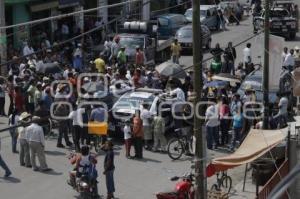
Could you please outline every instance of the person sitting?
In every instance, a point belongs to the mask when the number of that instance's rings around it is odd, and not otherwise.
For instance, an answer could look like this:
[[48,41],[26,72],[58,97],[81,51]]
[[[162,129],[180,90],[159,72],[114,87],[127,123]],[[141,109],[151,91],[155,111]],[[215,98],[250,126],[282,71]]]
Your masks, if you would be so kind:
[[75,188],[77,183],[76,183],[78,179],[79,179],[84,175],[88,176],[88,181],[93,189],[93,194],[98,197],[97,180],[98,174],[96,168],[97,161],[95,157],[91,155],[89,147],[85,145],[86,146],[82,146],[81,151],[82,152],[71,156],[70,161],[72,165],[75,165],[75,167],[70,173],[70,179],[68,180],[68,184]]

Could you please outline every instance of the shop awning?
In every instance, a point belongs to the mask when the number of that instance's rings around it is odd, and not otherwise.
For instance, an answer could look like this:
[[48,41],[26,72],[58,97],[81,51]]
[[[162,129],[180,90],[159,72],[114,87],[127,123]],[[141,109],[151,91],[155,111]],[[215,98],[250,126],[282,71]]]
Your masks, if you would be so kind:
[[57,8],[59,4],[58,1],[53,1],[49,2],[41,3],[33,5],[30,6],[30,10],[33,12],[37,12],[46,10],[54,8]]
[[211,164],[207,167],[209,168],[213,167],[215,172],[222,171],[251,162],[258,158],[267,152],[280,143],[286,138],[287,134],[287,128],[283,129],[275,130],[271,130],[251,129],[251,130],[243,142],[240,146],[234,153],[227,156],[213,159]]

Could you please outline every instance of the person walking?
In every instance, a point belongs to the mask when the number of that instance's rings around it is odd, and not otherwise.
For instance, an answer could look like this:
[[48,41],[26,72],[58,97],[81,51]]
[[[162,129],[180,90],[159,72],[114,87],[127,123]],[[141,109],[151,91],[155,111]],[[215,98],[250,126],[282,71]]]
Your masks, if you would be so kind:
[[158,151],[159,144],[160,146],[160,151],[164,153],[165,152],[166,152],[167,141],[164,135],[165,131],[165,123],[164,118],[162,118],[161,114],[157,109],[157,114],[154,118],[152,123],[154,138],[154,142],[153,151],[156,152]]
[[115,168],[114,161],[114,156],[113,143],[110,141],[106,141],[105,145],[105,149],[106,153],[104,160],[104,170],[103,174],[105,175],[106,179],[107,195],[107,199],[113,199],[114,197],[115,188],[114,179],[114,172]]
[[[3,169],[5,172],[4,178],[5,176],[5,178],[9,177],[12,173],[3,159],[0,153],[0,165]],[[1,137],[0,139],[0,151],[1,149]]]
[[181,53],[181,45],[179,44],[177,39],[174,39],[174,41],[171,45],[172,58],[172,62],[178,64],[179,64],[179,60]]
[[136,68],[138,67],[142,67],[144,65],[145,57],[144,53],[140,48],[139,46],[136,47],[135,62]]
[[123,129],[124,134],[125,146],[126,154],[126,158],[131,158],[130,153],[132,142],[132,133],[130,125],[130,121],[126,121],[125,125]]
[[135,155],[134,157],[138,159],[142,159],[143,157],[143,123],[140,117],[140,110],[136,110],[135,117],[133,119],[133,139],[135,151]]
[[[22,126],[20,127],[18,127],[18,132],[19,136],[18,137],[20,148],[19,157],[20,165],[23,166],[30,168],[32,167],[31,164],[30,153],[29,148],[29,144],[26,137],[26,128]],[[19,122],[25,124],[29,122],[31,117],[30,113],[24,112],[20,115],[19,120]]]
[[41,119],[35,115],[32,119],[32,124],[27,127],[25,131],[26,131],[26,137],[29,143],[30,152],[31,156],[31,163],[33,170],[34,171],[38,171],[39,169],[36,164],[36,156],[38,157],[40,165],[40,170],[44,172],[52,170],[47,166],[46,160],[45,153],[44,154],[45,142],[44,133],[42,127],[35,121]]
[[[11,143],[12,145],[12,152],[14,153],[18,153],[17,148],[17,139],[18,137],[17,130],[16,128],[12,128],[9,130],[12,141]],[[9,117],[9,121],[8,123],[10,127],[16,126],[19,121],[19,115],[17,109],[15,109],[11,115]]]

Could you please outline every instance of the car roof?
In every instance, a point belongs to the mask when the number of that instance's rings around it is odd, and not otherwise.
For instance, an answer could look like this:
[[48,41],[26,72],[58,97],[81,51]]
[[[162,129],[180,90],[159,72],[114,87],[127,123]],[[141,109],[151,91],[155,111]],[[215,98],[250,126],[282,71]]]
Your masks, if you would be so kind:
[[[200,10],[206,10],[212,8],[218,8],[218,6],[214,5],[201,5],[200,8]],[[192,10],[192,8],[188,8],[190,9],[186,9],[188,10]]]
[[122,33],[117,35],[121,37],[123,36],[124,37],[136,37],[143,38],[148,35],[146,34],[140,34],[126,33]]
[[170,18],[176,16],[184,16],[181,14],[169,13],[167,14],[160,15],[156,18],[164,17],[165,18]]
[[126,93],[121,97],[124,98],[132,98],[134,97],[143,99],[147,99],[153,96],[154,96],[153,93],[144,92],[140,91],[133,91],[135,92],[130,92]]

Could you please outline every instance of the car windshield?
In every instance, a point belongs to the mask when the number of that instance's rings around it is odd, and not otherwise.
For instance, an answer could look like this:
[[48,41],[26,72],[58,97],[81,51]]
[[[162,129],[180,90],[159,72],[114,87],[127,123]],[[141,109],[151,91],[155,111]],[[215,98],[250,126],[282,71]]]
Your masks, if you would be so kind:
[[[185,14],[186,17],[191,18],[192,18],[193,12],[192,10],[187,10]],[[204,16],[205,18],[206,14],[206,10],[200,10],[200,16]]]
[[144,48],[144,38],[128,37],[120,37],[120,45],[130,49],[134,49],[137,47],[135,46],[139,46],[143,48]]
[[154,100],[154,96],[150,96],[149,98],[143,98],[137,97],[125,96],[127,97],[122,97],[115,106],[116,109],[122,109],[120,108],[128,109],[132,109],[137,110],[139,109],[141,104],[146,103],[151,105],[152,104]]
[[183,29],[179,31],[178,31],[176,35],[177,38],[188,38],[192,37],[192,29]]
[[288,17],[289,16],[289,12],[286,10],[272,10],[270,11],[270,15],[271,19],[273,17]]

